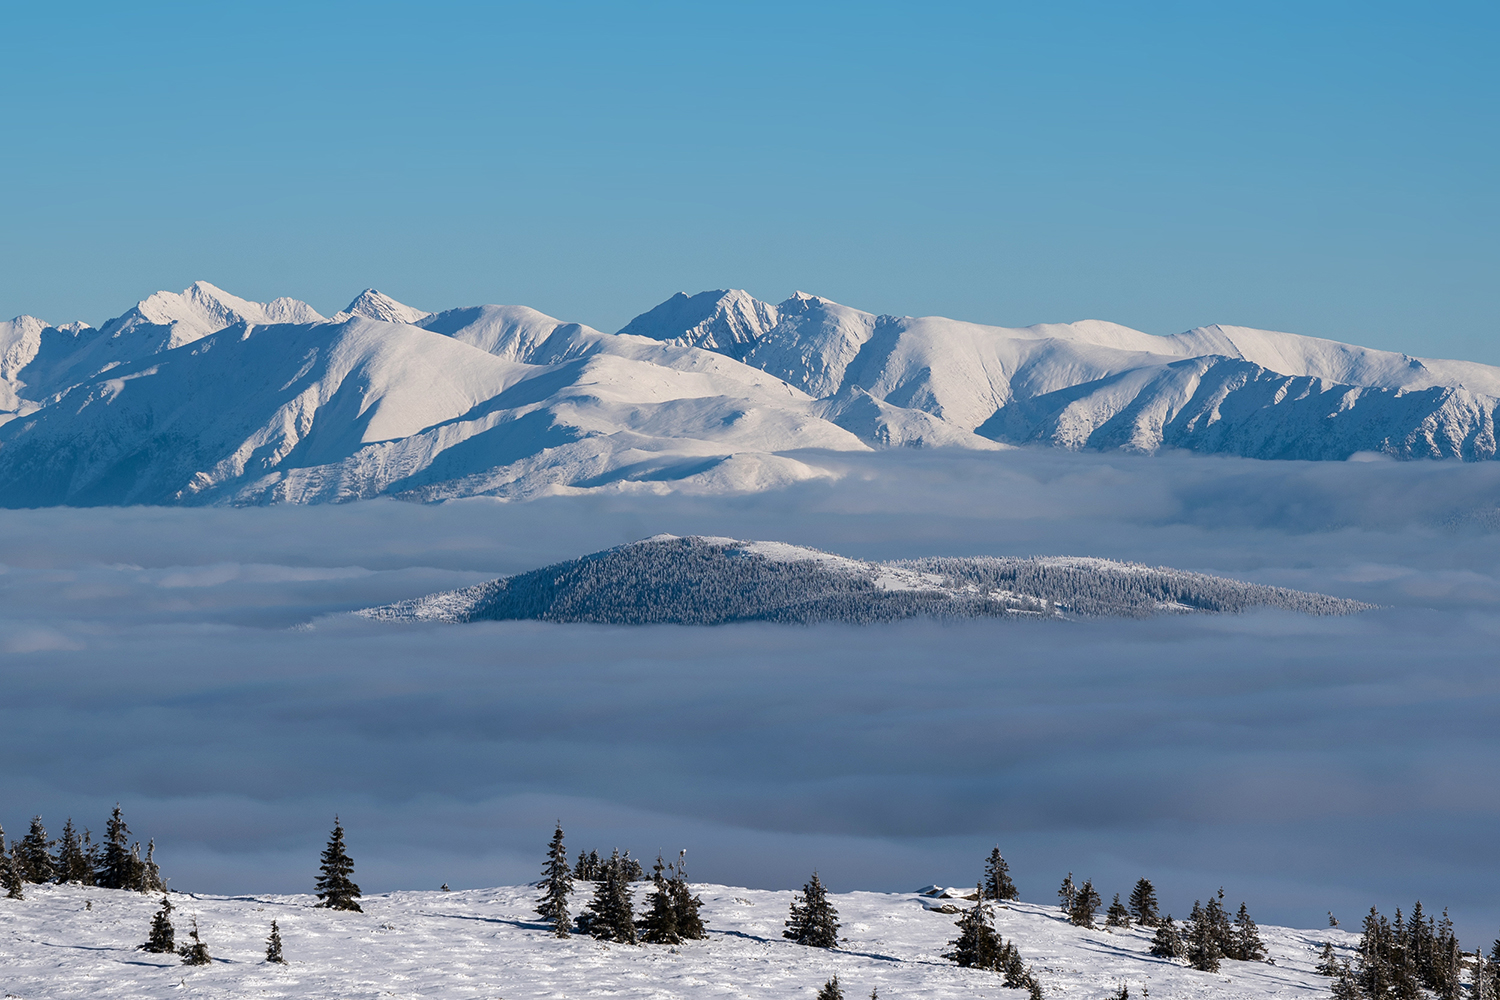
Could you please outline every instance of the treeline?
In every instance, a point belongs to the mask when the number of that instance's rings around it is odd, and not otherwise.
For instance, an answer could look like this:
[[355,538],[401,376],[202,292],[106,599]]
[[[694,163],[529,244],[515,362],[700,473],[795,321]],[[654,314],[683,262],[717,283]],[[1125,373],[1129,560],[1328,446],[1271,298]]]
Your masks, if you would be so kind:
[[132,842],[120,808],[117,804],[106,824],[103,842],[96,843],[87,827],[80,836],[69,817],[59,838],[50,838],[41,817],[35,816],[25,837],[10,843],[7,851],[4,830],[0,826],[0,879],[8,898],[23,899],[27,884],[71,884],[148,892],[165,891],[165,881],[154,859],[154,840],[149,840],[143,858],[139,841]]
[[[576,932],[601,940],[632,944],[645,943],[674,945],[706,937],[706,929],[699,912],[703,902],[689,888],[685,875],[685,852],[680,853],[676,864],[666,864],[659,855],[650,878],[653,888],[646,898],[646,911],[638,918],[635,913],[631,884],[641,878],[641,866],[626,854],[614,851],[609,859],[601,859],[597,853],[580,854],[576,867],[570,867],[562,829],[559,823],[550,842],[541,885],[542,895],[536,910],[558,938],[565,938]],[[575,878],[595,884],[592,898],[583,912],[573,919],[568,908]]]
[[1445,909],[1440,922],[1425,913],[1419,900],[1406,919],[1398,908],[1390,921],[1373,906],[1364,921],[1362,937],[1353,963],[1337,959],[1331,943],[1325,943],[1317,971],[1334,979],[1332,993],[1339,1000],[1419,1000],[1427,989],[1443,1000],[1456,1000],[1463,995],[1462,977],[1466,964],[1472,964],[1469,995],[1474,1000],[1491,1000],[1500,994],[1500,939],[1495,942],[1488,962],[1477,948],[1467,963]]

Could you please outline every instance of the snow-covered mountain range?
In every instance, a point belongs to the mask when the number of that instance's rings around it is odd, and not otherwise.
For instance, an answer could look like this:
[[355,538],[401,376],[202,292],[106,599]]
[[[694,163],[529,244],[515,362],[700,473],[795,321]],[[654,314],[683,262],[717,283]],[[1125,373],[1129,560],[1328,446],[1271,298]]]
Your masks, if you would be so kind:
[[427,313],[369,289],[330,319],[296,299],[250,302],[201,281],[181,293],[157,292],[99,328],[19,317],[0,326],[0,506],[321,502],[387,495],[426,501],[479,494],[513,497],[599,489],[749,491],[831,474],[810,450],[849,451],[904,446],[992,449],[1028,444],[1147,453],[1174,448],[1266,459],[1343,459],[1362,451],[1407,458],[1494,459],[1500,369],[1470,362],[1430,360],[1289,334],[1214,325],[1163,338],[1097,320],[1010,329],[929,317],[878,316],[800,292],[774,306],[736,290],[678,294],[611,335],[519,306],[488,305]]
[[861,561],[783,542],[661,535],[518,575],[356,613],[376,620],[464,622],[529,619],[565,622],[713,625],[741,621],[868,623],[918,617],[1147,617],[1163,613],[1236,612],[1256,607],[1276,607],[1314,615],[1355,613],[1371,607],[1360,602],[1177,570],[1092,558],[931,558],[880,563]]

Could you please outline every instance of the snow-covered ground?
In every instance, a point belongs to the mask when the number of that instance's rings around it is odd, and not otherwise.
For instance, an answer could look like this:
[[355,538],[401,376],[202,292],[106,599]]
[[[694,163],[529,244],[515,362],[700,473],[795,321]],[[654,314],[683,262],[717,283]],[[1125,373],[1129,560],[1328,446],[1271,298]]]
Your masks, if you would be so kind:
[[[524,886],[451,892],[411,891],[364,897],[362,914],[315,909],[313,896],[210,896],[173,893],[178,941],[183,941],[193,916],[215,962],[207,967],[185,967],[175,957],[139,952],[160,897],[80,887],[32,887],[25,902],[0,899],[0,979],[7,997],[35,1000],[54,998],[292,997],[349,1000],[384,997],[501,998],[809,998],[835,973],[851,1000],[879,991],[881,998],[1020,998],[993,972],[960,968],[940,957],[956,934],[955,916],[926,908],[933,903],[917,895],[858,892],[830,895],[841,919],[841,946],[832,952],[800,946],[780,937],[793,893],[698,884],[709,937],[677,946],[604,944],[585,937],[555,940],[533,914],[537,890]],[[1068,925],[1055,906],[1011,902],[996,909],[996,929],[1031,963],[1048,997],[1105,998],[1128,984],[1132,996],[1240,998],[1313,997],[1326,993],[1330,981],[1313,971],[1324,940],[1348,957],[1358,936],[1338,929],[1301,930],[1261,926],[1271,964],[1225,961],[1219,974],[1202,973],[1149,955],[1150,930],[1085,930]],[[287,965],[263,962],[271,920],[278,921]],[[575,914],[589,898],[589,883],[580,883],[573,897]]]

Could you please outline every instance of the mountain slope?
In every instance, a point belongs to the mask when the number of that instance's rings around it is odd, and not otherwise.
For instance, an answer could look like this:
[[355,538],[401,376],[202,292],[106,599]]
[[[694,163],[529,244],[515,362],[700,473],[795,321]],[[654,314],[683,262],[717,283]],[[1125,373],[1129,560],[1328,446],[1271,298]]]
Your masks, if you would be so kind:
[[1148,617],[1159,613],[1231,612],[1265,605],[1313,614],[1347,614],[1368,608],[1358,602],[1184,572],[1095,559],[938,558],[871,564],[785,543],[662,535],[523,574],[358,613],[377,620],[463,622],[523,619],[591,623],[713,625],[744,621],[813,623],[822,621],[869,622],[918,617]]
[[[173,892],[179,942],[193,917],[214,962],[204,967],[185,967],[176,956],[140,952],[160,899],[133,892],[67,886],[27,887],[25,901],[0,901],[8,915],[0,930],[0,974],[11,993],[35,1000],[79,996],[167,1000],[184,992],[216,998],[259,995],[348,1000],[397,995],[483,1000],[597,995],[659,1000],[713,997],[806,1000],[836,974],[847,997],[1001,998],[1024,998],[993,971],[960,968],[942,957],[958,934],[956,918],[917,893],[830,892],[841,923],[839,948],[805,947],[781,938],[793,892],[694,883],[708,937],[676,946],[603,944],[583,935],[556,939],[534,914],[539,892],[531,886],[452,891],[405,891],[365,895],[360,913],[319,909],[312,895],[213,895]],[[1205,973],[1149,955],[1152,929],[1087,929],[1071,926],[1054,906],[1014,901],[994,907],[994,930],[1017,947],[1047,995],[1106,1000],[1128,985],[1130,995],[1175,1000],[1210,996],[1224,1000],[1325,996],[1331,981],[1314,971],[1323,942],[1331,943],[1338,958],[1353,961],[1360,936],[1338,928],[1298,930],[1263,924],[1258,929],[1268,953],[1267,962],[1224,961],[1218,973]],[[285,966],[264,963],[266,938],[274,918],[283,941]],[[580,913],[590,899],[591,883],[579,882],[569,900],[570,913]],[[649,881],[633,886],[633,910],[643,912]]]
[[929,446],[990,451],[1018,445],[1139,452],[1182,449],[1266,459],[1340,460],[1365,451],[1405,458],[1494,459],[1500,369],[1465,362],[1430,360],[1287,334],[1216,325],[1164,338],[1097,320],[1006,329],[933,317],[879,316],[801,292],[774,306],[736,290],[678,294],[611,335],[521,306],[487,305],[426,313],[369,288],[330,321],[296,299],[251,302],[199,281],[181,293],[156,292],[99,329],[22,317],[0,325],[0,505],[317,502],[386,495],[426,501],[481,494],[517,498],[561,490],[759,490],[832,473],[807,451]]

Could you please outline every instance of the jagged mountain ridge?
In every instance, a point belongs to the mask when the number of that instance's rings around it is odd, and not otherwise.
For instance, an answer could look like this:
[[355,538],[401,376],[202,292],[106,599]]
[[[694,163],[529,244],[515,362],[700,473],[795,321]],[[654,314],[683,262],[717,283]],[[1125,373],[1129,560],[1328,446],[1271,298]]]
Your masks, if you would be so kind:
[[1004,329],[934,317],[877,316],[801,292],[774,306],[735,289],[675,296],[612,335],[520,306],[485,305],[428,313],[369,288],[329,320],[295,299],[256,304],[201,281],[181,293],[156,293],[98,329],[79,323],[55,326],[26,315],[0,325],[0,505],[319,502],[386,495],[427,501],[479,494],[521,498],[549,492],[606,489],[744,491],[830,474],[805,449],[857,450],[904,446],[994,449],[1027,444],[1147,453],[1172,448],[1274,459],[1344,459],[1357,452],[1473,460],[1495,458],[1494,416],[1500,394],[1500,369],[1473,363],[1424,359],[1294,335],[1216,325],[1165,338],[1098,321]]
[[1353,613],[1370,607],[1354,601],[1175,570],[1089,558],[932,558],[883,563],[864,562],[786,543],[694,536],[660,535],[522,574],[361,612],[361,616],[379,620],[463,622],[528,619],[570,623],[716,625],[750,620],[806,624],[829,621],[864,623],[919,617],[1147,617],[1162,613],[1237,612],[1256,607],[1274,607],[1316,615]]

